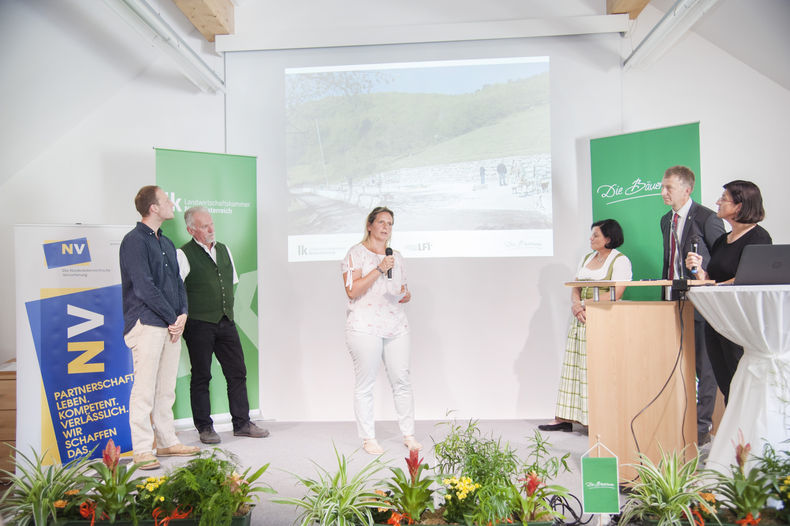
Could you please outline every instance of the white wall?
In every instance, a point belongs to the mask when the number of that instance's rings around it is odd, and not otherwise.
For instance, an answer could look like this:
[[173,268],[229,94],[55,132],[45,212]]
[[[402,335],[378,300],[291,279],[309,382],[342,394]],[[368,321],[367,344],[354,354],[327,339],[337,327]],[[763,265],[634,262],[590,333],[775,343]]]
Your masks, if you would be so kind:
[[[752,179],[763,188],[768,216],[764,224],[777,242],[790,243],[787,225],[790,213],[784,202],[787,189],[790,93],[692,33],[649,70],[622,74],[622,91],[591,93],[576,106],[558,109],[553,118],[574,119],[576,113],[597,124],[580,129],[575,137],[552,137],[553,146],[565,143],[554,159],[554,209],[559,219],[554,259],[524,261],[523,269],[504,260],[482,260],[471,269],[452,260],[408,262],[415,298],[411,311],[415,345],[414,377],[419,418],[433,417],[439,407],[456,408],[464,415],[487,418],[548,417],[552,412],[567,319],[567,291],[560,283],[569,278],[586,242],[590,213],[588,138],[701,120],[703,202],[711,206],[723,183],[735,178]],[[189,83],[160,61],[116,90],[93,97],[92,110],[0,184],[0,244],[13,248],[12,225],[18,223],[82,222],[131,224],[138,218],[131,201],[138,187],[155,181],[153,146],[220,152],[224,150],[224,96],[197,94]],[[261,339],[265,355],[261,361],[262,407],[278,419],[351,419],[351,363],[342,345],[343,299],[338,265],[286,264],[285,241],[274,238],[274,224],[282,219],[284,185],[263,195],[261,183]],[[0,362],[14,356],[14,258],[0,260]],[[575,67],[593,70],[609,67],[586,59],[587,39],[580,39]],[[318,300],[289,286],[301,281],[328,288]],[[379,393],[380,417],[392,417],[384,381]],[[268,356],[291,353],[293,361],[287,370],[278,369]],[[37,98],[24,94],[6,103],[35,110]],[[659,14],[649,5],[639,25],[646,30]],[[274,129],[259,138],[280,145],[283,140]],[[429,413],[421,407],[430,392],[439,392]],[[231,153],[250,154],[250,148],[241,141]],[[464,348],[472,361],[459,360],[454,350]],[[458,289],[454,302],[438,292]],[[263,171],[259,175],[262,182],[272,175]]]
[[[130,228],[140,218],[133,206],[134,195],[142,185],[155,183],[154,147],[160,147],[206,151],[222,151],[224,147],[224,95],[194,94],[188,80],[166,68],[160,60],[98,105],[70,130],[55,141],[40,155],[0,185],[0,244],[13,250],[13,225],[28,223],[66,223],[129,224]],[[15,295],[13,258],[8,257],[0,263],[0,325],[0,363],[15,356]],[[34,105],[36,100],[19,100],[17,104]]]

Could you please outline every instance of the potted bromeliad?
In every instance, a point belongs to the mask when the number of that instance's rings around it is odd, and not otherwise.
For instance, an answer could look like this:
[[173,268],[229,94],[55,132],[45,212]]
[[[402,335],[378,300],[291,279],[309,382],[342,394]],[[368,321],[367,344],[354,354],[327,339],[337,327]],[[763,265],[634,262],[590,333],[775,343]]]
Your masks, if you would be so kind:
[[142,524],[183,523],[206,525],[250,524],[251,507],[256,493],[274,491],[268,487],[255,484],[266,470],[268,464],[251,473],[249,468],[239,475],[236,460],[220,449],[205,452],[163,477],[135,477],[139,464],[121,465],[120,460],[121,450],[110,439],[100,460],[79,459],[60,466],[42,466],[42,458],[35,454],[32,460],[17,451],[19,476],[5,471],[12,483],[0,500],[0,516],[9,524],[44,526],[48,524],[67,526],[82,524]]
[[790,453],[784,452],[784,462],[768,443],[764,450],[764,455],[748,470],[747,463],[750,457],[751,445],[744,442],[743,435],[739,433],[739,443],[735,445],[735,463],[730,465],[729,473],[723,472],[712,472],[716,485],[713,491],[718,497],[719,510],[717,518],[722,523],[743,526],[755,526],[760,523],[765,523],[764,519],[769,517],[772,524],[785,524],[776,520],[777,515],[786,514],[787,510],[780,511],[767,507],[768,499],[774,495],[785,502],[790,501],[790,488],[785,487],[782,492],[782,480],[789,482]]

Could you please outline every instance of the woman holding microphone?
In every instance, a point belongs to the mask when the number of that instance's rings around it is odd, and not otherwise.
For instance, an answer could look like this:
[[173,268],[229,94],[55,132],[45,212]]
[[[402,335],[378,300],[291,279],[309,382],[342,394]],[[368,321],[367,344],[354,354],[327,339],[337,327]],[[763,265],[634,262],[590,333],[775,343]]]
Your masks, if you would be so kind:
[[394,401],[404,445],[410,449],[420,450],[423,446],[414,438],[414,405],[409,370],[410,347],[409,328],[404,306],[412,298],[407,286],[403,256],[388,247],[394,222],[394,213],[386,207],[375,207],[366,218],[363,240],[351,248],[341,264],[348,302],[345,334],[348,349],[353,361],[355,373],[354,406],[359,436],[363,441],[363,449],[372,455],[385,452],[375,438],[374,406],[373,389],[381,361],[383,361],[393,392]]
[[[719,283],[732,283],[736,273],[744,247],[750,244],[772,244],[772,239],[768,232],[757,224],[765,215],[761,193],[758,186],[748,181],[736,180],[723,185],[724,192],[716,202],[718,208],[717,215],[731,225],[731,232],[724,234],[715,241],[710,250],[710,260],[707,264],[707,272],[702,266],[703,257],[693,252],[688,253],[685,263],[688,269],[697,269],[698,279],[711,279]],[[705,338],[707,351],[719,387],[727,404],[730,384],[743,352],[743,348],[718,333],[705,321]]]

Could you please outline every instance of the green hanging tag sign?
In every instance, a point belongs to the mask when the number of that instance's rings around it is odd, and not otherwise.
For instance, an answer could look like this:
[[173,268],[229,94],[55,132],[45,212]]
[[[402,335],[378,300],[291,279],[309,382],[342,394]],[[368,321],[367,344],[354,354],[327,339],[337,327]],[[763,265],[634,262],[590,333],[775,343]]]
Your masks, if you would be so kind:
[[582,457],[581,460],[583,513],[594,514],[598,513],[615,514],[620,512],[619,490],[618,485],[619,475],[617,457]]

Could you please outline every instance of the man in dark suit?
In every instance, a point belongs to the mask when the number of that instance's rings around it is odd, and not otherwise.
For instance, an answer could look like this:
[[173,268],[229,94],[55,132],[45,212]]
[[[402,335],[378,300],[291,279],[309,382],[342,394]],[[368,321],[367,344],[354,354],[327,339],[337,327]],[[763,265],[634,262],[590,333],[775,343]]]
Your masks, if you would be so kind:
[[[723,222],[713,211],[691,200],[690,195],[695,185],[695,176],[692,170],[684,166],[675,166],[666,170],[662,182],[661,194],[665,204],[671,206],[671,210],[661,217],[660,223],[663,239],[663,279],[693,278],[693,273],[684,267],[684,261],[688,252],[695,251],[692,245],[696,244],[696,253],[703,256],[703,269],[710,258],[709,251],[716,239],[725,233]],[[698,381],[697,400],[698,446],[702,445],[709,441],[717,389],[717,385],[706,350],[704,334],[704,320],[695,309],[694,318],[696,373]],[[667,299],[676,299],[668,294]]]

